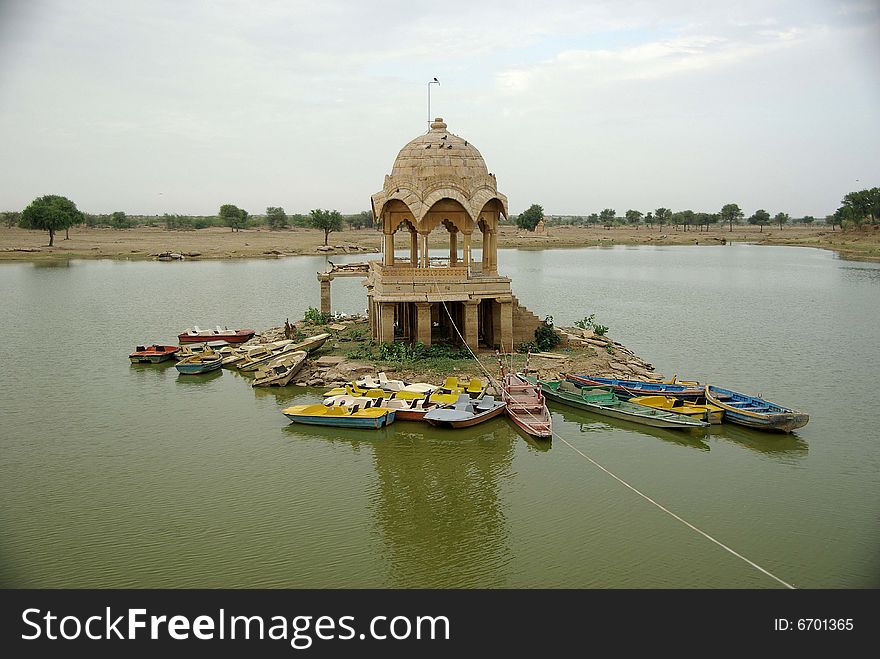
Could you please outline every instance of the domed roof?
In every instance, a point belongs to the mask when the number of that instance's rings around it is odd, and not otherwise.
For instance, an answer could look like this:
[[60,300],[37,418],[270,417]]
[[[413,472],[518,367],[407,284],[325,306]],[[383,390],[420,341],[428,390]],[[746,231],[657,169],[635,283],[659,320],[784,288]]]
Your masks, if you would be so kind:
[[447,125],[442,118],[437,118],[431,125],[430,131],[413,139],[401,149],[392,167],[391,177],[410,177],[416,179],[438,177],[457,179],[482,179],[490,174],[479,151],[469,142],[447,130]]

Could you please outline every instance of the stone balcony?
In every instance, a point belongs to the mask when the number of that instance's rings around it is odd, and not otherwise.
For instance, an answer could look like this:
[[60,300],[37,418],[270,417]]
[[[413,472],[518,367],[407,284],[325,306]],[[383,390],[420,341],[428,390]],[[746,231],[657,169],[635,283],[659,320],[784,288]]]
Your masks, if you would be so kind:
[[480,263],[474,263],[469,267],[462,265],[449,265],[448,259],[432,258],[428,268],[413,267],[407,260],[395,259],[394,265],[384,265],[378,261],[371,261],[369,274],[365,284],[373,289],[373,294],[378,302],[394,301],[403,302],[430,301],[464,301],[469,299],[507,297],[511,296],[511,279],[492,272],[481,272]]

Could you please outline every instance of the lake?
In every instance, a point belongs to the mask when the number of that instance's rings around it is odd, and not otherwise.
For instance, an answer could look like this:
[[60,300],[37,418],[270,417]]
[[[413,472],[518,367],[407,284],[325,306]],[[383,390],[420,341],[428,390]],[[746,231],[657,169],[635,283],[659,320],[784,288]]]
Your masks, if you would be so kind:
[[[172,365],[132,366],[126,356],[138,343],[171,342],[190,325],[266,328],[297,319],[320,299],[315,273],[327,266],[323,256],[272,260],[160,262],[91,261],[0,265],[0,334],[5,338],[0,381],[0,520],[0,586],[27,587],[571,587],[774,588],[779,584],[651,505],[557,439],[545,446],[528,441],[504,418],[458,432],[403,421],[379,432],[293,427],[279,411],[288,404],[321,400],[321,390],[296,388],[253,390],[244,376],[229,370],[203,378],[179,376]],[[807,411],[812,421],[793,435],[767,434],[727,425],[700,433],[651,430],[553,406],[554,427],[571,445],[672,511],[787,582],[806,588],[880,587],[880,414],[875,404],[880,366],[880,265],[839,260],[831,252],[802,248],[731,245],[597,248],[536,251],[499,250],[499,270],[513,279],[514,292],[534,313],[567,325],[592,313],[622,342],[666,375],[705,380]],[[363,311],[367,300],[358,279],[333,281],[334,310]],[[364,257],[330,257],[337,263]]]

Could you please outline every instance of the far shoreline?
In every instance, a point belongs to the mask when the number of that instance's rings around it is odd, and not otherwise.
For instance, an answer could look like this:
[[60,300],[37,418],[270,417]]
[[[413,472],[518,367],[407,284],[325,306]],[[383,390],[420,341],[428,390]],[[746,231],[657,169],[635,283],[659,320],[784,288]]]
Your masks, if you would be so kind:
[[[281,258],[291,256],[319,256],[362,255],[365,260],[377,258],[382,235],[371,229],[349,230],[330,234],[327,248],[323,248],[324,236],[320,230],[300,228],[277,230],[258,228],[233,232],[217,227],[186,231],[149,227],[125,229],[74,227],[70,233],[70,240],[65,240],[63,233],[56,235],[54,248],[47,247],[48,235],[44,232],[14,228],[0,228],[0,262],[48,262],[78,259],[155,260],[162,253],[181,254],[186,259],[212,260]],[[675,229],[667,225],[661,230],[657,227],[591,227],[551,226],[542,233],[524,232],[512,226],[502,226],[499,232],[498,247],[535,250],[592,247],[659,245],[719,245],[724,243],[810,247],[835,251],[841,259],[880,262],[880,230],[870,228],[850,231],[832,230],[827,227],[765,227],[763,232],[752,226],[735,226],[732,233],[725,227],[715,227],[709,231]],[[447,245],[445,232],[434,231],[429,246],[440,249]],[[405,249],[404,237],[397,237],[397,250]],[[479,232],[475,232],[474,249],[481,245]]]

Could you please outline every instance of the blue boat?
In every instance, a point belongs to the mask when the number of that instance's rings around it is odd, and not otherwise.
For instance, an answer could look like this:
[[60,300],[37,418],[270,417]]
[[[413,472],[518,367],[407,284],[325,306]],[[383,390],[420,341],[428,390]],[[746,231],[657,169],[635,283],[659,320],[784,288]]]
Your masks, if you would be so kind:
[[586,375],[565,374],[567,380],[578,386],[611,386],[618,397],[623,400],[646,395],[658,395],[671,396],[683,400],[696,402],[702,399],[705,395],[704,385],[651,382],[598,377]]
[[395,410],[379,407],[368,407],[360,410],[359,405],[347,406],[329,406],[322,404],[310,404],[305,405],[297,405],[281,410],[292,422],[313,425],[353,428],[378,429],[392,423],[395,417]]
[[809,420],[809,415],[756,397],[709,385],[705,389],[705,397],[708,402],[725,410],[725,420],[740,425],[756,429],[789,432],[806,425]]
[[195,354],[176,363],[175,368],[182,374],[202,374],[221,369],[223,356],[207,347],[206,350]]

